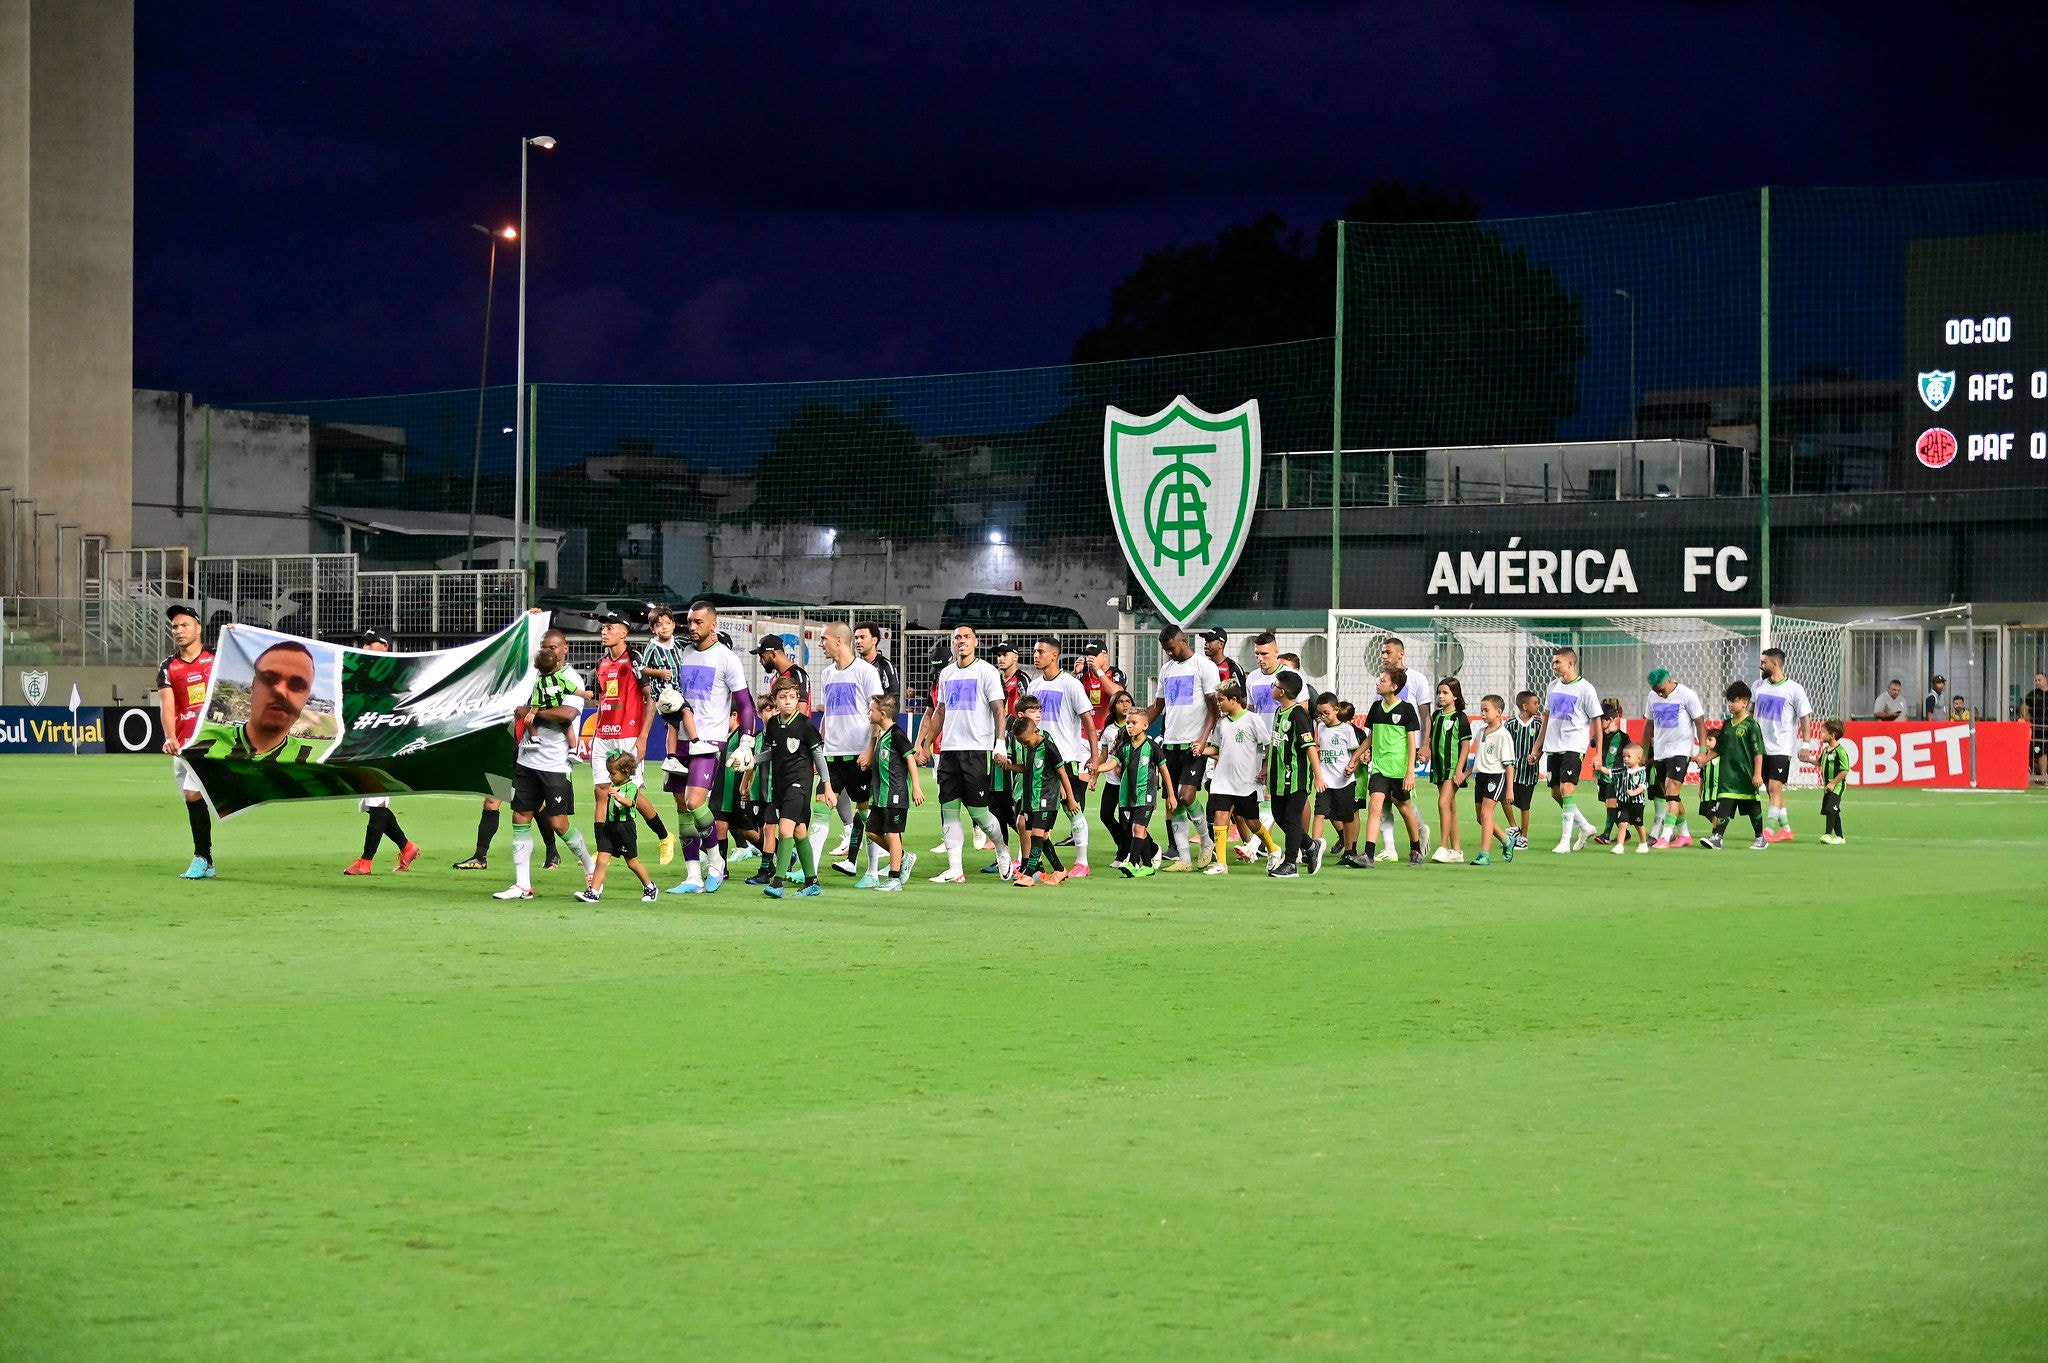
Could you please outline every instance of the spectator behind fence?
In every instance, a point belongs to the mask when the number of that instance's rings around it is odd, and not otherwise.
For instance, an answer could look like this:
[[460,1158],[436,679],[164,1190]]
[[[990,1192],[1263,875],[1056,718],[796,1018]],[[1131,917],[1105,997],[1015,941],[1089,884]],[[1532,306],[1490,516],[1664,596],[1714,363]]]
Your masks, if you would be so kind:
[[1947,718],[1953,721],[1968,721],[1972,717],[1967,702],[1967,698],[1961,695],[1957,695],[1952,700]]
[[1948,699],[1946,693],[1946,679],[1942,674],[1936,674],[1931,680],[1931,688],[1923,701],[1923,717],[1930,721],[1938,721],[1948,717]]
[[2035,672],[2033,680],[2033,688],[2023,697],[2020,717],[2030,723],[2030,762],[2035,778],[2048,778],[2048,672]]
[[1896,721],[1902,718],[1905,710],[1902,699],[1902,680],[1893,678],[1887,685],[1885,690],[1876,697],[1872,707],[1873,718],[1882,721]]

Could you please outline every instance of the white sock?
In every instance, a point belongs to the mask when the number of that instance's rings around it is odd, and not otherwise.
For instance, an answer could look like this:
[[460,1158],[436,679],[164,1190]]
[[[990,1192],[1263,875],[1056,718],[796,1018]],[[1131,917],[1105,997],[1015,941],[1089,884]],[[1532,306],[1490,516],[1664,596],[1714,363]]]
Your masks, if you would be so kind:
[[706,874],[724,877],[727,859],[718,851],[715,843],[706,838],[703,848],[702,860]]
[[516,827],[512,840],[515,886],[531,890],[531,871],[534,840],[530,824],[525,826],[528,834],[523,838]]
[[1389,816],[1382,816],[1380,845],[1384,848],[1392,850],[1396,845],[1396,828],[1394,819]]
[[888,853],[880,843],[868,842],[868,875],[879,877],[888,859]]
[[572,826],[562,838],[582,865],[587,875],[593,871],[595,866],[595,857],[588,849],[579,830]]
[[1074,841],[1074,860],[1077,865],[1086,865],[1088,861],[1088,853],[1090,834],[1090,827],[1086,808],[1070,814],[1070,825]]
[[813,865],[823,865],[823,849],[830,832],[829,817],[820,817],[812,827],[809,834],[809,839],[813,853]]
[[964,833],[956,814],[947,818],[943,824],[942,838],[948,859],[949,871],[954,874],[960,874],[962,870],[962,852],[964,840]]
[[1192,864],[1192,853],[1189,846],[1190,836],[1188,822],[1185,816],[1177,814],[1169,822],[1169,844],[1178,860],[1184,864]]

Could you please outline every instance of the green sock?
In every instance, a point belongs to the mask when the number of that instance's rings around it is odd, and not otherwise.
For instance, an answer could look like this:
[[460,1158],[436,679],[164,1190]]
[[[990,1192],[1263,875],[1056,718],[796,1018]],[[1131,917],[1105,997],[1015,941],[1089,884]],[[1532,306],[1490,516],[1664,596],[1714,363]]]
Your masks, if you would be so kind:
[[1573,830],[1578,816],[1577,798],[1575,794],[1560,796],[1560,809],[1563,816],[1564,828],[1564,834],[1568,837]]

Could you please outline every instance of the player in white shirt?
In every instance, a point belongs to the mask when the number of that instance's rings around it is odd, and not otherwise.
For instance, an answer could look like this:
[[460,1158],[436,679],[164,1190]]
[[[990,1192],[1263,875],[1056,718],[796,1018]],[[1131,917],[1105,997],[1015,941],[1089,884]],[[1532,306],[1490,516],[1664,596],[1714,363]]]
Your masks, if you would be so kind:
[[929,878],[936,883],[964,883],[961,861],[965,838],[961,817],[963,804],[970,819],[998,848],[998,875],[1007,880],[1012,870],[1006,834],[989,810],[991,757],[1006,725],[1004,684],[995,667],[977,656],[978,640],[973,628],[963,625],[953,631],[953,657],[937,678],[937,699],[920,732],[915,758],[922,764],[930,760],[934,736],[942,743],[936,763],[947,870]]
[[[856,655],[852,629],[843,622],[833,622],[823,629],[821,643],[828,660],[813,682],[813,716],[823,739],[822,753],[831,785],[838,797],[838,811],[848,849],[864,846],[871,783],[875,732],[870,721],[870,705],[885,689],[878,669]],[[814,863],[821,862],[829,819],[820,817],[812,827]],[[833,863],[836,871],[851,876],[859,872],[851,857]]]
[[1066,805],[1074,849],[1074,866],[1068,875],[1083,879],[1090,874],[1088,859],[1090,831],[1087,807],[1095,735],[1092,706],[1079,679],[1063,667],[1058,640],[1044,637],[1035,644],[1033,659],[1037,674],[1029,680],[1028,691],[1042,703],[1040,721],[1066,767],[1070,792]]
[[1761,678],[1754,688],[1754,712],[1764,739],[1764,769],[1769,798],[1763,837],[1772,842],[1789,841],[1794,837],[1783,793],[1802,745],[1818,736],[1811,703],[1802,685],[1786,676],[1782,649],[1766,649],[1760,657]]
[[1596,832],[1591,822],[1578,810],[1575,793],[1590,742],[1593,722],[1604,714],[1596,688],[1579,676],[1576,650],[1564,646],[1553,650],[1554,679],[1548,689],[1538,735],[1553,798],[1560,807],[1562,822],[1560,842],[1552,851],[1565,854],[1579,850]]
[[1683,787],[1689,767],[1702,744],[1705,732],[1704,709],[1696,691],[1677,682],[1667,668],[1652,669],[1646,679],[1650,688],[1645,707],[1644,745],[1650,749],[1653,787],[1661,798],[1652,832],[1655,847],[1689,846],[1692,840],[1683,809]]
[[1265,718],[1247,706],[1244,688],[1236,682],[1220,683],[1217,693],[1218,715],[1203,753],[1207,760],[1208,817],[1212,822],[1212,843],[1219,853],[1204,873],[1219,876],[1228,874],[1230,832],[1233,822],[1248,832],[1260,827],[1260,790],[1266,746],[1272,741],[1272,729]]
[[[1281,702],[1275,688],[1280,675],[1292,673],[1298,684],[1298,694],[1306,699],[1314,695],[1298,669],[1283,662],[1275,633],[1264,629],[1253,638],[1254,666],[1243,679],[1247,706],[1265,720],[1270,729]],[[1259,830],[1270,854],[1280,852],[1283,840],[1281,831],[1274,827],[1270,801],[1262,791]]]
[[581,719],[582,676],[567,664],[567,639],[559,629],[544,632],[535,661],[536,679],[527,703],[514,711],[515,727],[522,727],[515,751],[512,793],[514,884],[492,897],[507,900],[533,899],[531,872],[533,825],[537,816],[545,818],[557,837],[579,858],[587,878],[595,868],[595,858],[569,820],[574,808],[573,789],[569,780],[571,730]]
[[[1147,724],[1163,716],[1162,762],[1176,791],[1177,806],[1169,819],[1168,853],[1160,869],[1167,871],[1201,869],[1207,865],[1206,834],[1192,831],[1202,820],[1192,809],[1202,786],[1205,748],[1219,713],[1215,693],[1220,680],[1216,664],[1195,649],[1182,627],[1170,624],[1160,631],[1160,646],[1167,656],[1157,677],[1155,698],[1144,713]],[[1202,845],[1204,860],[1196,865],[1196,844]]]
[[686,871],[685,881],[668,891],[674,895],[715,891],[725,879],[725,865],[717,850],[716,816],[709,799],[737,713],[741,733],[752,734],[760,725],[740,657],[720,639],[716,607],[700,599],[689,607],[684,628],[687,644],[680,652],[675,681],[692,711],[697,738],[686,742],[677,734],[665,766],[664,789],[674,795]]
[[[1382,643],[1381,668],[1401,668],[1406,672],[1407,682],[1392,702],[1406,701],[1414,707],[1424,735],[1430,733],[1431,711],[1436,701],[1436,684],[1425,667],[1410,664],[1406,661],[1405,642],[1399,637],[1391,636]],[[1390,800],[1383,805],[1379,841],[1379,861],[1399,860],[1395,840],[1397,806]],[[1426,819],[1421,818],[1421,807],[1417,803],[1413,808],[1421,833],[1421,840],[1417,845],[1426,858],[1429,854],[1431,831]]]

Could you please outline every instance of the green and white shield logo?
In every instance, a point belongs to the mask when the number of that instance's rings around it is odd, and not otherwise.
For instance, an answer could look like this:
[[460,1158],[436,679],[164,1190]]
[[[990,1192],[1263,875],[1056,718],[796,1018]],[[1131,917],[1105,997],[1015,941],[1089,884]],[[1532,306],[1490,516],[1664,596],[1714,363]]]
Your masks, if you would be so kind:
[[1199,613],[1229,576],[1247,539],[1261,472],[1260,422],[1256,398],[1217,416],[1204,412],[1182,396],[1151,417],[1141,417],[1109,405],[1105,413],[1105,478],[1118,536],[1131,567],[1162,612],[1182,625]]

